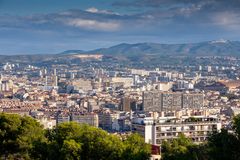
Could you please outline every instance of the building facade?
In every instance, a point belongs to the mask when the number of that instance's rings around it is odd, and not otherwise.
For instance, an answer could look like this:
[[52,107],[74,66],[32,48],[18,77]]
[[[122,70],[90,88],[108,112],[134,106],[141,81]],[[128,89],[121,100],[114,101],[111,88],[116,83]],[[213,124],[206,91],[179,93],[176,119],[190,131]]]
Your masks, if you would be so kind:
[[77,122],[81,124],[86,124],[96,127],[98,127],[99,122],[98,119],[98,115],[94,113],[87,113],[85,114],[72,114],[71,117],[71,121]]
[[157,112],[168,111],[172,111],[184,109],[198,109],[204,107],[204,95],[201,93],[191,93],[173,92],[169,92],[153,91],[149,91],[147,92],[143,92],[143,103],[144,111],[153,111]]
[[174,117],[159,117],[159,118],[155,120],[151,117],[141,118],[137,118],[132,121],[132,131],[141,135],[145,138],[145,142],[151,144],[155,145],[159,145],[164,141],[168,141],[178,137],[182,134],[183,134],[187,137],[192,139],[193,141],[194,142],[199,143],[203,142],[208,138],[209,134],[215,131],[220,131],[221,127],[221,123],[219,119],[217,117],[213,116],[207,116],[209,117],[203,116],[186,116],[179,118],[177,118],[173,116]]

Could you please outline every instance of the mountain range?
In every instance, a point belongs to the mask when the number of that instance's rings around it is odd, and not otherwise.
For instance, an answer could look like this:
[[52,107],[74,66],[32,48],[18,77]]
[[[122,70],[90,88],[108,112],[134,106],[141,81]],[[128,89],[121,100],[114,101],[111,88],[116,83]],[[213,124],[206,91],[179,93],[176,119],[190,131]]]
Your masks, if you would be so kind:
[[124,43],[120,44],[107,48],[101,48],[93,50],[88,51],[78,50],[67,50],[61,53],[55,54],[44,54],[22,55],[0,55],[0,62],[4,64],[8,62],[17,63],[52,63],[56,63],[60,61],[63,63],[73,60],[78,60],[79,56],[76,55],[87,54],[102,54],[105,58],[109,58],[112,62],[112,58],[119,62],[127,62],[158,63],[164,59],[169,62],[169,59],[175,59],[174,63],[181,57],[189,58],[193,58],[199,56],[231,56],[240,57],[240,41],[218,40],[213,41],[203,42],[197,43],[173,44],[148,43],[142,43],[130,44]]
[[117,56],[125,56],[130,57],[128,56],[147,55],[158,55],[162,56],[169,55],[174,55],[197,56],[240,56],[240,42],[238,41],[221,40],[223,39],[219,40],[204,42],[197,43],[175,44],[171,44],[149,43],[142,43],[130,44],[124,43],[107,48],[102,48],[94,50],[87,51],[77,50],[71,50],[65,51],[60,54],[99,54]]

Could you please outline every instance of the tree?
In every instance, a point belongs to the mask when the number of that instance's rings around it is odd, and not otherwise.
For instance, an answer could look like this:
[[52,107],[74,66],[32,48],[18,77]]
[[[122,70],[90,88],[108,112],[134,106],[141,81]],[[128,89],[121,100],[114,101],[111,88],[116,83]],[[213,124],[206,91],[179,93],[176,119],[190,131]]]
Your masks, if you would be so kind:
[[127,138],[124,142],[124,148],[123,157],[121,157],[125,160],[145,160],[149,159],[151,152],[151,150],[150,145],[149,145],[145,143],[143,138],[137,134],[133,134],[128,137]]
[[220,133],[216,132],[214,133],[209,137],[208,144],[207,149],[208,147],[210,159],[235,160],[236,160],[240,159],[240,147],[239,149],[240,143],[240,115],[238,115],[233,118],[233,127],[234,131],[233,133],[229,133],[228,130],[224,129],[222,129]]
[[59,125],[53,130],[48,130],[47,136],[49,140],[50,152],[48,158],[51,159],[82,159],[93,160],[97,159],[102,160],[129,160],[127,159],[134,160],[142,160],[149,159],[150,153],[150,146],[144,142],[144,139],[138,135],[130,135],[123,143],[118,136],[110,134],[100,129],[86,125],[80,125],[74,122],[69,123],[63,123]]
[[[81,132],[81,128],[79,124],[75,123],[62,123],[55,128],[51,130],[47,130],[45,134],[48,140],[48,142],[41,145],[39,145],[40,147],[35,150],[38,152],[38,155],[44,155],[41,159],[53,159],[66,160],[64,159],[71,160],[76,160],[80,159],[80,155],[82,150],[82,145],[79,139]],[[41,146],[44,145],[45,145],[46,149],[45,150],[43,149],[42,151]],[[47,153],[46,151],[47,148]]]
[[82,155],[83,159],[90,159],[94,160],[97,159],[108,160],[120,159],[123,149],[123,145],[121,141],[118,137],[113,135],[109,135],[107,132],[97,128],[91,127],[86,125],[82,125],[82,133],[80,137],[82,144],[83,142],[82,150],[83,148]]
[[123,145],[121,141],[117,136],[109,135],[107,132],[97,128],[86,125],[80,125],[74,122],[68,123],[63,123],[59,125],[53,130],[49,130],[47,134],[49,141],[50,150],[49,157],[51,159],[57,158],[60,159],[87,159],[91,160],[92,159],[120,159],[123,149]]
[[38,122],[30,117],[22,117],[18,115],[4,114],[0,114],[0,149],[1,159],[35,159],[44,160],[46,159],[51,160],[55,159],[62,160],[112,160],[147,160],[150,156],[150,146],[144,142],[144,139],[138,135],[134,134],[129,136],[123,141],[118,136],[110,134],[107,132],[101,129],[81,124],[81,125],[75,122],[65,123],[59,124],[56,128],[49,130],[44,130]]
[[81,144],[76,142],[77,141],[70,139],[72,140],[64,140],[61,150],[61,159],[66,160],[80,160],[81,146]]
[[174,139],[170,142],[165,141],[162,145],[162,159],[165,160],[203,160],[207,159],[206,156],[202,155],[202,154],[206,152],[205,149],[202,144],[200,146],[193,144],[193,142],[188,138],[187,138],[182,134],[176,139]]
[[210,137],[208,141],[209,155],[211,159],[215,159],[230,160],[235,160],[240,159],[240,151],[239,147],[240,145],[239,140],[234,134],[230,133],[228,133],[228,131],[224,129],[221,129],[223,130],[219,133],[213,133]]
[[36,121],[30,117],[26,116],[22,117],[18,115],[9,114],[5,114],[1,113],[0,116],[0,153],[2,158],[8,159],[13,158],[26,159],[30,159],[32,153],[34,148],[34,143],[37,142],[43,141],[45,140],[44,133],[42,126]]

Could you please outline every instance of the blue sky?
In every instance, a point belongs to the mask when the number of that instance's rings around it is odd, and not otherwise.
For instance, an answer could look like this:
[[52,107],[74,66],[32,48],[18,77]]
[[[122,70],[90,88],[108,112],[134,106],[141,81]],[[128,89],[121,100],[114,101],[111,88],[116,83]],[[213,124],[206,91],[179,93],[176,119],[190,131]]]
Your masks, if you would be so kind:
[[65,50],[74,49],[90,50],[96,48],[107,47],[121,43],[155,42],[160,43],[182,43],[208,41],[217,39],[240,40],[240,0],[0,0],[0,54],[49,54],[61,52]]

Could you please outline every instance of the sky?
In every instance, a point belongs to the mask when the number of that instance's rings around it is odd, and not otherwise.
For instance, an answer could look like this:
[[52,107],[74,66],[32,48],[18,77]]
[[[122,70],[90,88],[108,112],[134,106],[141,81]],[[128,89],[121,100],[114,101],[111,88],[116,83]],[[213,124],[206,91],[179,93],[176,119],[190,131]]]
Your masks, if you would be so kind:
[[51,54],[60,53],[66,50],[74,50],[72,49],[87,50],[108,47],[121,43],[130,43],[151,42],[168,44],[185,43],[194,43],[213,40],[224,39],[236,41],[240,40],[240,0],[0,0],[0,55],[30,54]]

